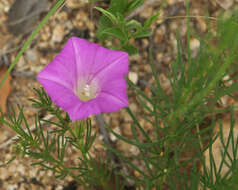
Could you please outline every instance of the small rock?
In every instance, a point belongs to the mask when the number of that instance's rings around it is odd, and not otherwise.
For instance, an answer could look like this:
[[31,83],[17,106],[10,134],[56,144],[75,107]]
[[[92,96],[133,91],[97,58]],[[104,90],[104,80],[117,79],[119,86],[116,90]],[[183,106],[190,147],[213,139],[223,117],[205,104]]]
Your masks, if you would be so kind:
[[233,0],[216,0],[216,1],[220,6],[226,10],[232,7],[232,6],[234,2]]
[[12,184],[7,186],[7,190],[17,190],[18,186],[16,184]]
[[227,106],[229,98],[229,96],[227,95],[224,96],[220,98],[222,99],[220,99],[223,105],[226,106]]
[[206,21],[202,18],[196,18],[198,22],[198,28],[201,29],[202,32],[206,32],[207,28],[207,26]]
[[196,57],[197,53],[198,54],[200,46],[200,41],[198,39],[194,38],[193,37],[190,41],[190,48],[192,52],[192,56],[193,58]]
[[65,23],[68,19],[68,14],[64,11],[60,11],[62,12],[59,12],[56,16],[61,23]]
[[126,155],[124,156],[130,156],[131,155],[131,151],[130,150],[132,146],[132,145],[129,144],[124,141],[120,140],[119,139],[116,143],[116,146],[118,150],[124,154]]
[[17,168],[17,171],[22,175],[26,174],[25,173],[25,167],[21,164],[19,164]]
[[[54,189],[59,190],[63,190],[63,186],[61,185],[58,186]],[[68,2],[70,2],[69,0]]]
[[45,26],[44,27],[41,32],[41,37],[43,41],[47,41],[47,43],[50,39],[51,35],[51,30],[49,26],[47,25]]
[[88,3],[90,1],[86,0],[69,0],[71,1],[66,1],[66,7],[73,9],[76,9],[81,7],[85,5],[85,3]]
[[43,68],[43,66],[42,65],[38,66],[30,67],[30,71],[32,71],[34,73],[39,73]]
[[132,154],[136,156],[139,155],[140,151],[138,148],[139,147],[133,146],[131,146],[130,151]]
[[169,80],[164,73],[163,73],[159,75],[159,79],[162,87],[165,91],[166,92],[170,94],[172,91],[171,85]]
[[128,78],[136,85],[138,81],[138,74],[134,72],[129,72]]
[[135,171],[133,172],[136,178],[137,177],[141,177],[141,175],[137,170],[133,170]]
[[29,171],[29,177],[35,177],[37,175],[38,169],[34,167],[32,167]]
[[149,47],[149,43],[148,39],[144,38],[146,39],[142,39],[143,48],[148,48]]
[[[222,156],[220,155],[224,153],[224,147],[222,142],[221,141],[220,137],[218,137],[212,145],[211,150],[214,158],[214,164],[218,169],[222,161]],[[231,125],[230,118],[228,117],[229,118],[224,118],[222,124],[222,128],[223,140],[225,144],[226,145],[227,145],[230,133]],[[224,162],[228,164],[228,165],[232,165],[231,164],[230,158],[227,155],[229,154],[232,160],[234,157],[232,149],[232,143],[229,143],[227,149],[227,154],[226,154]],[[210,151],[207,149],[204,153],[205,159],[205,163],[208,169],[210,169]],[[238,132],[238,125],[236,122],[234,125],[233,132],[233,136],[234,142],[237,142],[237,135],[236,135]],[[225,163],[222,168],[220,173],[221,177],[222,177],[227,174],[228,170],[229,172],[229,168]],[[221,123],[217,122],[214,129],[214,136],[219,133],[220,133],[220,124]],[[226,177],[228,177],[232,174],[228,174],[230,175]]]
[[123,135],[127,136],[128,137],[132,137],[131,127],[129,126],[132,124],[128,123],[126,123],[122,125],[122,131]]
[[173,48],[173,51],[176,55],[177,53],[177,39],[175,34],[173,33],[172,32],[169,36],[170,42]]
[[114,117],[112,118],[110,123],[112,127],[115,127],[119,125],[119,119],[116,117]]
[[39,0],[41,1],[35,0],[16,0],[11,7],[8,14],[8,18],[7,23],[10,34],[11,33],[15,35],[24,34],[30,32],[33,28],[40,15],[40,13],[46,10],[47,6],[47,0]]
[[3,180],[7,179],[10,175],[7,168],[3,167],[1,168],[0,169],[0,179]]
[[[20,71],[24,70],[27,66],[24,56],[21,56],[19,60],[17,65],[15,66],[17,66],[17,70]],[[13,60],[12,59],[12,61],[13,61]]]
[[52,40],[52,41],[57,43],[58,41],[58,43],[62,41],[64,37],[65,33],[64,27],[60,25],[57,25],[53,31]]
[[[130,61],[137,61],[141,60],[141,55],[140,54],[136,54],[131,56],[130,57]],[[106,43],[108,46],[113,44],[111,44],[111,41],[110,41],[106,42]]]
[[149,18],[153,12],[153,7],[149,7],[147,8],[143,11],[140,13],[140,16],[143,18]]
[[123,118],[124,118],[124,121],[127,122],[131,122],[132,120],[132,119],[130,115],[126,113]]
[[138,107],[136,103],[132,102],[129,106],[129,107],[133,113],[137,112],[138,111]]
[[[114,135],[112,134],[114,133],[110,133],[110,138],[112,142],[115,142],[117,139],[118,138]],[[120,135],[121,135],[121,131],[119,127],[117,126],[118,127],[114,128],[114,132]]]
[[25,55],[28,60],[33,62],[38,60],[38,55],[37,51],[33,49],[28,49],[30,50],[26,51]]

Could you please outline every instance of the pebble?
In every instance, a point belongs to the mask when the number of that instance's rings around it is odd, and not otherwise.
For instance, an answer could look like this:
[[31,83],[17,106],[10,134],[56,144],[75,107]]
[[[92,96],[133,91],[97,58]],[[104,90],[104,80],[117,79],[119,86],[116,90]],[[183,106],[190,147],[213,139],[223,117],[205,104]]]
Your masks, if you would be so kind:
[[0,179],[4,180],[8,178],[9,176],[8,168],[4,167],[0,168]]
[[166,91],[164,92],[171,92],[171,87],[169,79],[168,79],[164,73],[163,73],[159,75],[159,79],[161,83],[162,88]]
[[127,113],[125,113],[123,117],[125,122],[131,122],[132,120],[131,116]]
[[18,186],[15,184],[11,184],[13,185],[8,185],[6,190],[17,190]]
[[228,105],[229,97],[230,96],[226,95],[220,98],[220,99],[224,107],[225,106],[226,107]]
[[119,139],[116,143],[116,145],[117,149],[121,152],[126,156],[131,156],[131,151],[130,151],[132,147],[133,146],[129,144],[124,141],[120,140]]
[[134,85],[135,83],[135,86],[138,82],[138,74],[135,72],[131,72],[133,71],[129,72],[128,78],[133,82]]
[[[112,134],[114,133],[110,133],[109,135],[112,142],[116,142],[117,141],[117,137],[114,135]],[[114,128],[113,131],[118,134],[121,135],[121,131],[119,127],[120,126],[118,126]]]
[[39,73],[44,67],[42,65],[38,66],[30,67],[30,70],[34,73]]
[[232,7],[232,6],[234,2],[233,0],[216,0],[216,1],[220,6],[226,10]]
[[25,55],[28,60],[34,62],[38,60],[38,54],[36,50],[34,49],[29,49],[29,50],[25,52]]
[[207,26],[206,21],[202,18],[197,18],[195,19],[199,22],[197,23],[198,29],[199,29],[203,32],[206,32],[207,30]]
[[[224,152],[224,148],[221,142],[220,137],[218,137],[212,146],[212,153],[214,157],[214,163],[218,169],[222,160],[222,157],[220,156],[222,151]],[[230,121],[230,116],[226,117],[228,118],[223,118],[222,124],[222,128],[223,140],[226,146],[229,136],[231,124]],[[209,170],[210,166],[210,160],[209,158],[210,154],[208,148],[204,153],[205,159],[205,163]],[[222,168],[220,173],[222,178],[229,170],[229,167],[225,164]],[[218,122],[217,121],[214,131],[214,136],[221,131],[219,126],[221,124]],[[230,142],[227,151],[228,149],[228,153],[232,159],[234,156],[232,152],[232,143]],[[236,134],[238,133],[238,125],[236,122],[234,125],[233,131],[234,129],[233,133]],[[225,162],[229,165],[231,164],[230,160],[226,155],[225,160]],[[234,135],[234,142],[237,142],[237,135]],[[229,177],[229,176],[230,175],[226,176]]]
[[68,0],[70,1],[66,1],[66,7],[73,9],[77,9],[85,5],[85,3],[88,3],[90,1],[86,0]]
[[49,26],[47,25],[45,25],[42,30],[41,34],[41,38],[43,41],[47,41],[47,44],[50,39],[51,35],[51,30]]
[[170,42],[173,48],[173,53],[176,54],[177,54],[177,43],[176,34],[174,33],[170,33],[169,37],[170,35],[169,39],[170,37]]
[[138,111],[138,107],[136,103],[132,102],[129,106],[129,107],[133,113],[137,112]]
[[176,3],[183,2],[185,1],[183,0],[168,0],[166,1],[168,5],[172,5]]
[[20,173],[22,175],[26,174],[25,173],[25,167],[21,164],[19,164],[16,171]]
[[53,31],[52,40],[53,42],[60,43],[63,39],[65,34],[64,27],[61,25],[56,25],[56,26]]
[[34,177],[37,176],[38,169],[36,167],[32,167],[29,171],[29,175],[30,177]]
[[27,67],[28,69],[28,67],[25,60],[24,56],[21,56],[16,66],[17,66],[17,69],[18,71],[22,71],[26,69]]
[[56,17],[60,22],[61,23],[66,23],[64,22],[68,21],[68,14],[64,11],[59,12],[57,15],[56,13]]
[[153,12],[153,7],[149,7],[145,9],[146,10],[141,11],[140,16],[143,18],[149,18]]
[[135,146],[131,146],[129,150],[133,155],[138,156],[140,152],[139,148]]
[[132,137],[133,135],[132,136],[131,126],[130,128],[131,124],[130,123],[126,123],[122,125],[122,131],[123,135],[127,136],[128,137]]
[[135,171],[133,172],[136,178],[137,177],[141,177],[141,175],[137,170],[133,170]]
[[190,41],[190,48],[192,52],[192,55],[191,55],[193,58],[196,57],[199,51],[200,45],[200,41],[198,39],[194,38],[193,37]]

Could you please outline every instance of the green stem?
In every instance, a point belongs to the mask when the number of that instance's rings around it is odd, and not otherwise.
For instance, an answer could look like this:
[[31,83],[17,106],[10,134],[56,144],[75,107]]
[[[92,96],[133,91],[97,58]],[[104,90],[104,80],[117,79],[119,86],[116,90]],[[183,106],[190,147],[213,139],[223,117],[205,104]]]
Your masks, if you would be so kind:
[[203,145],[200,133],[200,129],[198,124],[196,124],[196,129],[197,133],[200,146],[201,152],[203,149]]
[[190,20],[189,5],[189,0],[186,0],[186,4],[185,2],[186,8],[186,17],[187,33],[187,47],[188,59],[188,63],[191,64],[191,56],[190,41],[191,34],[190,31]]
[[33,40],[39,32],[44,25],[49,19],[57,10],[64,2],[66,0],[58,0],[56,4],[54,6],[44,18],[37,27],[32,33],[30,37],[27,40],[24,45],[19,52],[13,62],[8,69],[4,76],[2,81],[0,83],[0,90],[3,85],[6,79],[19,60],[20,58],[29,46]]

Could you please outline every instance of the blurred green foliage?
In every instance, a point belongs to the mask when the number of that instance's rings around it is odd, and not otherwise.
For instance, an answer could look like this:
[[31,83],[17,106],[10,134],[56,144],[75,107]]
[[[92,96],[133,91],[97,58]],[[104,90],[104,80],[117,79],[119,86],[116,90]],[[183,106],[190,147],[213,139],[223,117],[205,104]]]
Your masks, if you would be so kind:
[[143,4],[145,0],[111,0],[109,8],[107,10],[97,7],[95,8],[103,14],[99,21],[99,27],[97,32],[97,36],[99,40],[103,41],[107,39],[117,38],[120,42],[120,46],[121,50],[127,51],[131,55],[138,53],[138,49],[131,44],[129,40],[134,39],[141,38],[150,36],[152,34],[151,30],[151,26],[153,22],[157,19],[160,13],[160,8],[156,14],[150,17],[145,21],[143,25],[139,22],[134,19],[127,19],[127,16],[137,8]]

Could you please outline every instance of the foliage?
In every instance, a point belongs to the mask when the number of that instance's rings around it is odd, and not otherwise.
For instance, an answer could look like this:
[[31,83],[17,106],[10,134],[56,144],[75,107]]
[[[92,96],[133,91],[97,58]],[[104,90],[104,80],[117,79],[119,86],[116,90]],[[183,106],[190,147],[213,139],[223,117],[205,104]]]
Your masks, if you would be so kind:
[[151,34],[150,28],[153,22],[157,19],[160,14],[160,8],[156,14],[148,18],[144,23],[144,25],[134,19],[127,20],[127,15],[128,15],[144,3],[144,0],[111,0],[109,8],[107,10],[97,7],[95,8],[103,14],[99,21],[99,27],[97,32],[97,36],[99,40],[103,41],[109,38],[110,39],[115,38],[119,39],[120,43],[121,49],[128,52],[132,55],[137,53],[137,48],[130,44],[130,40],[133,39],[141,38],[150,36]]

